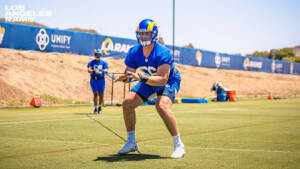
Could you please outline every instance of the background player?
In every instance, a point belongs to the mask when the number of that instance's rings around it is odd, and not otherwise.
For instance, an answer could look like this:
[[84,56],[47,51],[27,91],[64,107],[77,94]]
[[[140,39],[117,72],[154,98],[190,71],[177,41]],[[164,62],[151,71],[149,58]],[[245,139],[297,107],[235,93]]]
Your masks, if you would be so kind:
[[[158,30],[156,23],[150,19],[145,19],[139,23],[136,32],[136,34],[139,45],[136,46],[130,49],[125,59],[126,68],[125,71],[125,75],[120,76],[115,80],[120,81],[127,81],[131,78],[139,81],[132,89],[123,102],[123,114],[128,136],[127,142],[124,146],[118,153],[123,154],[138,150],[138,145],[135,138],[135,129],[136,119],[135,108],[147,101],[150,96],[154,94],[157,94],[156,108],[173,138],[174,142],[174,151],[171,157],[174,158],[182,158],[185,153],[184,145],[181,141],[176,119],[170,108],[180,87],[181,77],[174,64],[173,57],[169,49],[162,45],[156,42],[157,38]],[[137,69],[141,70],[144,74],[135,73]]]
[[228,100],[227,95],[227,93],[224,87],[221,82],[216,81],[213,85],[211,89],[211,91],[216,91],[216,95],[217,95],[216,101],[226,101]]
[[[105,79],[104,72],[107,72],[108,66],[107,62],[106,62],[103,60],[101,60],[101,57],[103,54],[102,50],[98,49],[95,49],[94,51],[95,59],[89,62],[87,66],[88,68],[88,73],[90,73],[90,78],[91,76],[90,83],[94,96],[93,98],[94,102],[94,109],[93,113],[95,114],[99,114],[102,113],[102,107],[104,104],[104,99],[105,83]],[[98,105],[99,102],[99,107]]]

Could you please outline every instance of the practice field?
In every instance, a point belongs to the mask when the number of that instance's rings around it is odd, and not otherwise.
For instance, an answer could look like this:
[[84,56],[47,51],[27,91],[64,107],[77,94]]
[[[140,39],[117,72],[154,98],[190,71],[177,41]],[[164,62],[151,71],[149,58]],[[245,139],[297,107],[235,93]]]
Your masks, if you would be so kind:
[[12,168],[39,169],[43,168],[72,169],[79,168],[83,169],[98,168],[129,168],[133,169],[164,168],[184,169],[189,168],[205,169],[212,168],[219,169],[236,168],[263,169],[300,168],[300,99],[283,99],[277,100],[243,101],[232,103],[186,104],[179,104],[173,105],[173,110],[176,115],[181,132],[182,139],[186,146],[187,153],[183,159],[170,159],[169,157],[173,150],[172,139],[162,121],[153,106],[145,106],[137,109],[137,124],[136,131],[140,152],[132,153],[128,155],[117,155],[117,151],[122,147],[126,136],[121,107],[105,107],[103,114],[96,116],[91,114],[92,107],[65,107],[13,109],[0,109],[0,168],[8,169]]

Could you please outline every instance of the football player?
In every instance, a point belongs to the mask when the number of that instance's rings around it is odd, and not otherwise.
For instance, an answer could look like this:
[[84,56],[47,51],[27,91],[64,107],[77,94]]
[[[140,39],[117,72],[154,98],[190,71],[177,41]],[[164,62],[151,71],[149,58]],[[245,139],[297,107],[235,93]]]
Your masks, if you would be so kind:
[[105,83],[105,79],[104,72],[107,72],[108,68],[108,63],[103,60],[101,60],[101,56],[103,56],[103,51],[99,49],[95,49],[94,52],[95,59],[89,62],[87,66],[88,68],[88,73],[90,73],[90,85],[93,91],[94,109],[93,113],[96,114],[101,114],[102,112],[102,107],[104,104],[104,99]]
[[[169,49],[157,42],[158,28],[155,22],[150,19],[144,19],[137,26],[136,34],[138,45],[131,48],[128,53],[125,59],[125,66],[126,64],[125,74],[118,77],[115,81],[128,81],[132,79],[139,81],[131,90],[123,102],[123,114],[128,136],[127,142],[120,151],[117,152],[120,154],[125,154],[138,150],[138,145],[135,136],[135,132],[136,116],[135,109],[149,99],[150,95],[157,94],[156,109],[174,140],[174,151],[171,156],[171,158],[182,158],[185,153],[185,147],[181,140],[176,118],[171,110],[171,106],[174,101],[176,93],[179,91],[181,79],[179,72],[175,67],[173,57]],[[144,73],[136,73],[141,71]]]

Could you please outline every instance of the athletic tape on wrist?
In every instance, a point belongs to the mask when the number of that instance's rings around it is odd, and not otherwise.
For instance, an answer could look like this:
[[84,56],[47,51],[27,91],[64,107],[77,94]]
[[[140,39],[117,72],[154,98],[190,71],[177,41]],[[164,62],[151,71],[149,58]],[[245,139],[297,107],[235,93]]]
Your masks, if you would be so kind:
[[146,83],[148,81],[149,77],[144,74],[143,75],[139,73],[138,74],[138,75],[140,79],[141,82]]

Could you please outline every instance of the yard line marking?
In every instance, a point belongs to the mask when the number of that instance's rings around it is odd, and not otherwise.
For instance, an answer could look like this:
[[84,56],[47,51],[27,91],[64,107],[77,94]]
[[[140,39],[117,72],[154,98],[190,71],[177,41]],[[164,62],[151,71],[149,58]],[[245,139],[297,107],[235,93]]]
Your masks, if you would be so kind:
[[[105,145],[98,145],[83,147],[74,148],[57,150],[45,152],[40,152],[28,154],[20,154],[5,156],[0,156],[0,159],[13,158],[23,157],[39,155],[47,154],[51,154],[55,153],[72,151],[88,149],[103,147],[109,147],[117,145],[124,144],[124,142],[118,142],[120,143],[116,143]],[[300,119],[287,119],[285,120],[275,121],[260,123],[255,124],[251,124],[240,126],[233,127],[221,129],[213,130],[199,132],[195,132],[183,134],[180,135],[182,136],[187,136],[212,133],[216,133],[225,131],[230,130],[238,129],[243,128],[260,126],[270,124],[274,124],[279,123],[293,121],[298,120]],[[163,136],[165,137],[160,137],[152,138],[137,140],[138,142],[143,143],[141,142],[152,141],[157,140],[170,139],[170,136]]]
[[[267,122],[252,124],[237,126],[227,128],[219,129],[204,131],[200,131],[188,133],[179,134],[182,136],[188,136],[199,135],[203,134],[216,133],[231,130],[244,128],[260,126],[271,124],[281,123],[283,122],[287,122],[291,121],[300,120],[300,119],[288,119],[284,120]],[[147,141],[158,140],[165,139],[169,138],[169,136],[166,136],[162,137],[151,138],[145,139],[139,141]]]
[[[87,120],[90,118],[85,117],[83,118],[73,118],[67,119],[69,118],[52,119],[35,120],[25,121],[8,121],[0,122],[0,126],[3,125],[10,125],[19,124],[36,123],[49,122],[60,121],[64,121],[81,120]],[[114,120],[118,120],[122,119],[118,117],[100,117],[104,119]]]
[[300,120],[300,119],[285,119],[287,120],[282,120],[266,122],[257,123],[245,125],[238,126],[232,127],[221,129],[212,130],[206,131],[190,132],[192,133],[182,134],[182,136],[184,136],[195,135],[209,133],[213,133],[220,132],[224,131],[237,129],[251,127],[261,126],[270,124],[279,123],[285,122],[294,121]]
[[26,154],[9,155],[7,156],[0,156],[0,159],[15,158],[22,157],[33,156],[46,154],[50,154],[63,152],[74,151],[88,149],[103,147],[108,147],[117,145],[122,144],[124,144],[124,142],[120,143],[117,143],[102,145],[103,144],[99,145],[89,146],[83,147],[71,148],[67,149],[57,150],[45,152],[30,153]]
[[25,121],[20,121],[4,122],[0,122],[0,125],[4,125],[15,124],[19,124],[34,123],[48,122],[59,121],[65,121],[80,120],[87,120],[90,118],[86,118],[87,117],[83,118],[74,118],[68,119],[64,118],[58,119],[39,120]]
[[[274,150],[267,150],[251,149],[244,149],[228,148],[219,148],[205,147],[189,146],[185,148],[188,149],[192,149],[209,150],[226,151],[243,152],[257,152],[274,153],[293,153],[300,154],[300,152],[294,151],[290,151]],[[144,145],[142,146],[149,147],[166,148],[174,148],[171,146],[166,146],[152,145],[146,144],[148,145]]]
[[[11,140],[25,141],[34,142],[48,142],[59,143],[74,144],[83,144],[94,145],[98,143],[95,143],[81,142],[67,141],[59,140],[55,140],[39,139],[35,139],[19,138],[4,137],[0,137],[0,139],[6,140],[4,139]],[[104,144],[102,145],[106,145],[108,144]]]

